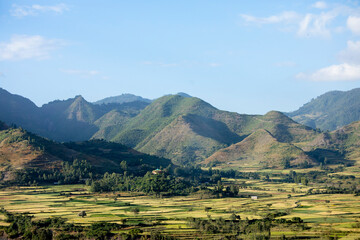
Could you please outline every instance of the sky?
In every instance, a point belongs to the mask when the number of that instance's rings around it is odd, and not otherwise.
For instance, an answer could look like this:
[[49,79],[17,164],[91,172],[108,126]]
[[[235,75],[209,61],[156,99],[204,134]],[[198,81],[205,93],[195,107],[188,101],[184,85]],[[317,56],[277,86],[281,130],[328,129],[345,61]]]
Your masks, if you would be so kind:
[[263,114],[271,110],[294,111],[313,98],[332,90],[349,90],[360,86],[360,1],[350,0],[339,1],[255,0],[184,0],[180,1],[156,0],[134,0],[130,1],[108,0],[98,1],[88,0],[66,1],[38,0],[0,0],[0,87],[14,94],[18,94],[30,99],[39,106],[50,101],[66,99],[79,95],[92,102],[106,97],[129,93],[152,99],[168,94],[182,92],[201,98],[219,109],[250,114]]

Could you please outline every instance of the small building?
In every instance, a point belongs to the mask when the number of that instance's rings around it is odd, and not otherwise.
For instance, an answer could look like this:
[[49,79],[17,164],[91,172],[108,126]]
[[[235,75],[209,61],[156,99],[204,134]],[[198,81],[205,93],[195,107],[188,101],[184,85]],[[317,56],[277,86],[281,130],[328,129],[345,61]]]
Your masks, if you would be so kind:
[[163,171],[159,169],[156,169],[152,171],[153,176],[154,175],[157,175],[163,173]]
[[252,201],[253,200],[257,200],[258,198],[258,196],[251,196]]

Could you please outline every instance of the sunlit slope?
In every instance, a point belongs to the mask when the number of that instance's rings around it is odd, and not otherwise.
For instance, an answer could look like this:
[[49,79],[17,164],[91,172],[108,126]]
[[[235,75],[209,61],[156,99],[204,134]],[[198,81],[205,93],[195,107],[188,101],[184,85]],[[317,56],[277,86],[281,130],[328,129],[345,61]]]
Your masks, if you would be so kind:
[[203,160],[219,149],[223,148],[240,141],[259,129],[266,129],[280,142],[294,143],[304,141],[310,141],[318,134],[312,129],[297,123],[280,112],[272,111],[265,115],[251,115],[241,114],[219,110],[209,104],[198,98],[190,97],[185,97],[178,95],[169,95],[158,99],[153,102],[132,119],[121,127],[113,130],[118,131],[116,135],[112,132],[107,132],[108,136],[113,135],[110,140],[128,145],[144,152],[173,159],[174,162],[181,163],[198,162]]
[[216,152],[204,161],[205,164],[234,164],[238,166],[251,166],[277,168],[285,167],[286,163],[289,166],[297,166],[305,163],[310,165],[315,163],[303,150],[289,143],[283,142],[279,142],[271,133],[263,129],[261,129],[256,131],[242,141],[220,150]]

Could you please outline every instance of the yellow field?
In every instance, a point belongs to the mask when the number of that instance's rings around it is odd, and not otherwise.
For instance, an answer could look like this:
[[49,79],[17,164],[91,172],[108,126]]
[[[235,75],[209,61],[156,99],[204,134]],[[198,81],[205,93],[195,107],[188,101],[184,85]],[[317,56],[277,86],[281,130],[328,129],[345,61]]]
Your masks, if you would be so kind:
[[[261,187],[262,190],[243,189],[243,191],[255,195],[268,194],[268,196],[254,200],[247,198],[235,198],[203,199],[201,194],[186,197],[156,198],[140,195],[132,195],[128,193],[122,193],[95,194],[89,193],[87,187],[82,185],[51,186],[10,188],[0,191],[0,205],[10,212],[28,212],[38,219],[56,216],[67,218],[69,222],[79,224],[88,224],[101,221],[121,223],[123,219],[127,219],[127,223],[135,225],[139,222],[154,223],[162,223],[153,227],[142,228],[145,232],[149,232],[152,228],[156,228],[166,233],[173,234],[181,238],[188,238],[197,233],[197,229],[191,229],[186,223],[186,218],[190,217],[201,218],[220,218],[229,219],[232,213],[240,215],[242,220],[246,218],[252,219],[264,217],[268,213],[278,211],[285,211],[288,215],[281,217],[289,219],[296,217],[301,217],[312,228],[303,232],[285,230],[274,227],[272,231],[272,237],[280,236],[284,234],[288,236],[313,236],[318,234],[333,233],[352,239],[360,238],[360,228],[354,228],[353,224],[360,220],[360,197],[348,194],[320,195],[304,195],[308,188],[294,184],[281,184],[267,183],[257,180],[249,180],[256,186]],[[78,212],[86,210],[87,216],[83,218],[78,216]],[[5,225],[4,217],[0,215],[0,225]],[[139,208],[139,213],[132,212],[133,208]],[[290,193],[293,187],[296,193]],[[205,207],[212,208],[205,211]],[[236,181],[232,178],[227,181]]]

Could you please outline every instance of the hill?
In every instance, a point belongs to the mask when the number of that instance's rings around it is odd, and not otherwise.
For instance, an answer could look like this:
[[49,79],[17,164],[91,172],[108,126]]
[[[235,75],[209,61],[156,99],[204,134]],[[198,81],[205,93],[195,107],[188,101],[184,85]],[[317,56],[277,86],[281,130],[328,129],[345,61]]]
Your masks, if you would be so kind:
[[82,142],[71,142],[62,144],[48,140],[19,128],[10,128],[5,130],[0,131],[0,171],[6,174],[16,170],[34,168],[45,170],[49,170],[54,169],[61,170],[64,162],[72,162],[74,159],[85,160],[93,166],[96,171],[101,172],[120,172],[124,170],[120,168],[120,162],[125,161],[128,167],[127,171],[136,173],[149,171],[161,167],[166,167],[171,164],[170,160],[141,153],[123,145],[115,143],[110,143],[105,141],[97,140]]
[[[278,111],[271,111],[264,115],[249,115],[219,110],[201,99],[181,93],[174,95],[167,95],[157,99],[150,103],[142,101],[135,101],[123,103],[110,103],[98,105],[88,102],[81,96],[61,101],[57,100],[44,105],[40,109],[34,105],[33,111],[19,113],[24,119],[30,119],[27,123],[35,133],[57,141],[83,141],[91,139],[102,139],[126,145],[139,151],[165,158],[170,158],[175,164],[189,164],[200,163],[220,149],[226,148],[233,144],[238,143],[260,129],[264,129],[280,143],[287,143],[299,148],[309,148],[309,144],[320,134],[314,130],[298,123]],[[13,95],[9,93],[5,102],[9,105]],[[32,112],[33,119],[27,116]],[[30,106],[32,101],[26,100]]]
[[226,164],[231,166],[260,167],[272,168],[308,165],[315,164],[315,161],[310,157],[301,149],[289,143],[279,142],[271,133],[263,129],[261,129],[256,131],[240,142],[232,145],[224,149],[222,149],[216,152],[204,161],[204,164],[211,165],[215,164],[218,165],[222,165]]
[[[218,150],[240,141],[258,129],[266,129],[272,134],[281,142],[291,142],[293,143],[312,140],[317,134],[313,129],[306,127],[295,122],[280,112],[273,111],[263,116],[259,115],[248,115],[229,112],[219,110],[198,98],[192,97],[185,97],[178,95],[168,95],[154,101],[136,116],[122,126],[120,126],[107,135],[109,140],[129,145],[140,151],[164,157],[171,158],[176,163],[182,164],[189,163],[200,162]],[[114,131],[119,132],[114,135]]]
[[150,103],[152,100],[144,98],[131,94],[124,94],[117,96],[109,97],[99,100],[93,103],[99,105],[103,104],[116,103],[123,104],[121,103],[136,102],[141,102]]
[[0,89],[0,114],[7,125],[15,124],[25,129],[45,137],[58,141],[81,141],[88,140],[94,135],[101,137],[103,133],[109,131],[104,128],[110,128],[117,125],[122,124],[139,113],[143,109],[149,104],[142,101],[138,101],[119,104],[115,103],[97,105],[87,102],[81,95],[65,100],[56,100],[42,106],[38,107],[30,100],[20,96],[10,93],[3,89]]
[[9,93],[9,92],[1,88],[0,89],[0,115],[3,121],[9,125],[16,124],[30,130],[35,131],[39,128],[38,122],[40,121],[39,112],[39,108],[30,100],[19,95]]
[[352,122],[360,120],[360,88],[356,88],[349,91],[334,91],[328,92],[312,100],[297,110],[286,114],[291,117],[291,118],[300,123],[314,128],[318,128],[322,130],[334,130],[351,123]]
[[[336,152],[340,154],[336,159],[344,159],[360,161],[360,120],[347,125],[337,130],[330,132],[325,132],[321,134],[311,142],[308,145],[309,149],[314,149],[314,151],[325,150]],[[330,162],[333,158],[326,156]]]

